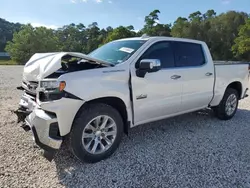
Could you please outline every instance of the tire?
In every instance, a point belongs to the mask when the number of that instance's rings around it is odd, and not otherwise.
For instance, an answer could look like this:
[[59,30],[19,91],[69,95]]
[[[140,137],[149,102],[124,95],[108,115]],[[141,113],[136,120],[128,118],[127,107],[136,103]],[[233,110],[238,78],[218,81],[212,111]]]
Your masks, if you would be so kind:
[[[71,132],[69,136],[69,141],[70,147],[74,155],[83,162],[90,163],[95,163],[105,159],[111,156],[115,152],[119,145],[121,141],[123,134],[123,122],[122,118],[120,114],[117,110],[110,106],[105,104],[97,103],[95,104],[91,104],[81,109],[75,119],[73,125]],[[98,130],[101,126],[98,128],[97,124],[102,124],[108,118],[107,122],[108,126],[106,124],[106,132]],[[85,136],[86,135],[91,135],[91,138],[83,138],[83,132]],[[115,122],[115,126],[108,128],[110,126],[114,124]],[[106,136],[112,132],[113,135]],[[103,149],[103,147],[107,148],[109,149]],[[95,148],[95,144],[97,145]],[[112,143],[113,144],[107,144]],[[103,152],[100,151],[103,150]]]
[[[215,107],[213,107],[213,110],[216,117],[222,120],[229,120],[234,116],[236,112],[238,107],[239,96],[238,91],[232,88],[227,88],[223,97],[219,105]],[[226,105],[228,100],[230,96],[234,96],[236,97],[235,108],[232,108],[231,113],[227,113],[227,105]]]

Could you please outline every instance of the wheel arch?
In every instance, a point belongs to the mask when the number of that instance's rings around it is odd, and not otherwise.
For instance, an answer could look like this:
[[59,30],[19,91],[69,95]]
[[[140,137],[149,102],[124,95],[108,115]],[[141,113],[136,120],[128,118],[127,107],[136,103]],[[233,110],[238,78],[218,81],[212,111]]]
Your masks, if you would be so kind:
[[123,120],[124,126],[124,133],[128,134],[128,131],[130,127],[130,121],[128,119],[128,113],[127,108],[125,103],[121,98],[117,97],[109,96],[111,97],[103,97],[90,100],[85,102],[79,109],[75,117],[76,118],[81,110],[83,109],[81,108],[86,108],[89,104],[93,104],[98,103],[106,104],[116,109],[120,114]]
[[[217,86],[217,92],[216,90],[216,92],[214,92],[214,98],[213,96],[212,100],[209,105],[210,107],[214,107],[218,106],[223,98],[224,95],[228,88],[230,88],[234,89],[238,92],[239,96],[239,99],[242,99],[242,96],[244,91],[243,91],[244,89],[242,84],[241,81],[237,80],[233,80],[224,85],[223,83],[217,83],[217,85],[215,88],[216,89]],[[224,89],[219,89],[222,88]]]
[[225,91],[229,88],[235,89],[238,93],[239,95],[239,100],[241,98],[242,94],[242,86],[241,82],[237,81],[233,81],[235,82],[230,83],[227,87]]

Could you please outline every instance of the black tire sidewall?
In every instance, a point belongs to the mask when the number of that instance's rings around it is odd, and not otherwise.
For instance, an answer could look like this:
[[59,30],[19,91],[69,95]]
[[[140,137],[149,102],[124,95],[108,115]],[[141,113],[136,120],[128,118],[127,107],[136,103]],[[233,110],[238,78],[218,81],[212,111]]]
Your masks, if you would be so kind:
[[[239,100],[239,95],[237,91],[238,90],[236,90],[232,88],[228,88],[225,93],[221,102],[218,107],[217,107],[215,111],[216,111],[216,113],[217,117],[218,117],[223,120],[228,120],[232,118],[235,114],[237,112]],[[235,94],[235,95],[237,99],[237,103],[236,107],[234,111],[231,115],[228,115],[226,112],[226,103],[228,99],[228,98],[231,94]]]
[[[87,106],[87,107],[82,109],[75,119],[71,133],[70,138],[70,143],[72,151],[78,159],[79,159],[84,162],[93,163],[107,158],[115,152],[115,151],[118,147],[121,141],[123,134],[123,122],[121,116],[117,110],[110,106],[105,104],[92,104]],[[115,139],[112,145],[108,150],[101,154],[92,154],[85,150],[84,146],[82,144],[82,134],[84,129],[89,122],[94,118],[101,115],[105,115],[109,116],[115,121],[117,128],[117,134]]]

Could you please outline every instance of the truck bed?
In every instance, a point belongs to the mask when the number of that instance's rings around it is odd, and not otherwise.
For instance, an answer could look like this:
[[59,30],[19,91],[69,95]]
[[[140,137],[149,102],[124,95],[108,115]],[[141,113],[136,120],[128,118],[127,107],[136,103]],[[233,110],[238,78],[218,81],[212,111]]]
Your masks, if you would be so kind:
[[[211,106],[215,106],[218,105],[222,98],[225,92],[225,90],[230,83],[241,83],[241,88],[242,90],[240,98],[244,98],[244,93],[248,86],[249,68],[248,70],[249,65],[250,64],[246,62],[228,61],[214,61],[215,69],[215,78],[214,93],[214,97],[211,103]],[[222,65],[226,65],[227,66],[222,66]]]

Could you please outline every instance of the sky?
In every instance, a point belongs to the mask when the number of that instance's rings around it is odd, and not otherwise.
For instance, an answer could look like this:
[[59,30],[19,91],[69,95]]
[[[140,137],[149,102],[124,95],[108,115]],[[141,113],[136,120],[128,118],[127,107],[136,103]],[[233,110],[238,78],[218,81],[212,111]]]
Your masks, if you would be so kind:
[[145,16],[155,9],[159,9],[161,13],[159,17],[160,19],[160,23],[173,23],[179,16],[188,17],[189,14],[198,10],[203,13],[210,9],[214,9],[219,14],[231,10],[242,11],[250,13],[250,0],[0,0],[0,5],[1,9],[0,14],[0,18],[2,18],[12,22],[30,23],[34,26],[45,26],[53,29],[72,23],[83,23],[86,27],[93,22],[98,22],[99,27],[103,28],[109,26],[116,27],[120,25],[126,26],[133,25],[136,31],[142,28],[144,24],[144,20]]

